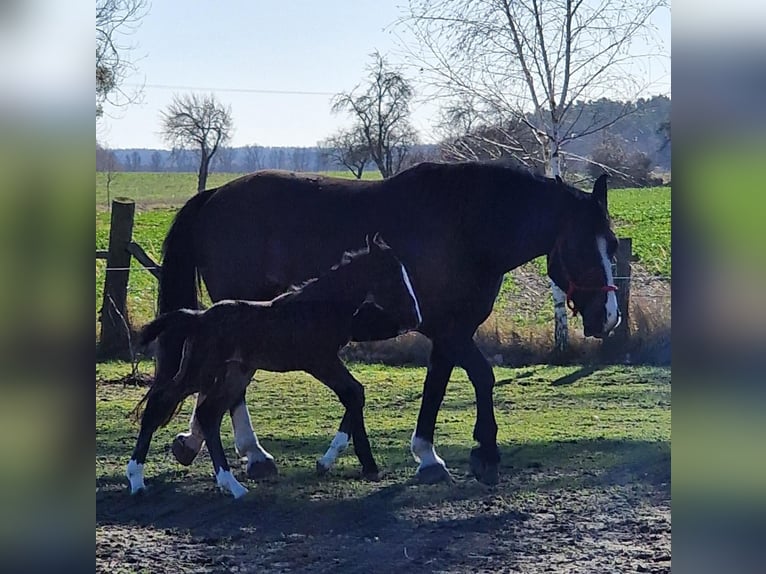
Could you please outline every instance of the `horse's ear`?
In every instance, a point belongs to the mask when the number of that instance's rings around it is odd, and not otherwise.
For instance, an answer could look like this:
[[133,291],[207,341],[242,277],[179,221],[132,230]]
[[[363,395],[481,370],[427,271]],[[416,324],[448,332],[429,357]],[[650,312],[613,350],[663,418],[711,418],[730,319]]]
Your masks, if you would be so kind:
[[373,250],[373,245],[375,245],[374,237],[373,239],[371,239],[369,234],[367,234],[365,239],[368,252],[372,252]]
[[593,200],[595,201],[603,207],[606,212],[607,210],[607,182],[608,174],[604,173],[595,181],[592,194]]
[[563,184],[563,181],[561,177],[557,174],[555,177],[556,182],[559,184]]
[[390,248],[381,235],[380,232],[376,232],[373,238],[373,243],[382,249],[388,249]]

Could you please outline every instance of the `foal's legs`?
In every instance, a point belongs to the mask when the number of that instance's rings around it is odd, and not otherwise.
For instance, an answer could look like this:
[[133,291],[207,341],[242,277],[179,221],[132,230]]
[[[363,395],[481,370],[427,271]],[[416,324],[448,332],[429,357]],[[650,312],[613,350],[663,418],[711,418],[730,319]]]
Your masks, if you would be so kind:
[[351,418],[347,409],[343,417],[338,430],[329,447],[325,454],[317,461],[316,467],[319,474],[325,474],[330,470],[340,454],[348,447],[352,431]]
[[201,428],[197,419],[197,410],[199,406],[204,400],[204,395],[199,393],[195,401],[195,406],[192,412],[189,424],[189,432],[177,434],[171,446],[171,450],[174,456],[179,463],[185,466],[190,465],[196,457],[205,442]]
[[199,424],[207,444],[218,486],[230,492],[235,498],[239,498],[249,491],[235,479],[230,470],[220,436],[220,426],[224,414],[244,391],[251,378],[248,373],[241,370],[239,363],[228,363],[225,379],[217,384],[212,396],[208,396],[198,407],[197,416]]
[[[253,430],[252,425],[245,402],[245,395],[244,390],[237,402],[230,410],[232,426],[235,436],[235,447],[238,454],[247,457],[247,473],[249,478],[256,479],[278,474],[278,469],[271,454],[266,451],[260,444],[256,435]],[[203,434],[197,419],[197,409],[205,396],[199,395],[190,422],[190,432],[178,434],[172,444],[172,451],[177,461],[184,465],[189,465],[198,454],[204,442]]]
[[140,432],[132,455],[127,467],[127,477],[130,483],[131,494],[135,494],[145,489],[143,473],[143,468],[153,434],[164,419],[171,415],[177,404],[176,398],[164,393],[157,393],[148,398],[142,417]]
[[336,357],[330,364],[307,371],[335,392],[346,410],[347,415],[356,454],[361,464],[364,477],[373,480],[379,480],[379,470],[372,454],[370,445],[365,426],[363,411],[365,400],[364,388],[348,371],[341,361]]
[[446,467],[444,460],[436,454],[433,443],[437,415],[444,397],[448,381],[454,367],[454,363],[448,352],[444,343],[434,340],[423,390],[423,395],[416,428],[411,440],[411,450],[414,458],[419,464],[415,477],[422,483],[436,483],[444,480],[451,481],[451,477]]

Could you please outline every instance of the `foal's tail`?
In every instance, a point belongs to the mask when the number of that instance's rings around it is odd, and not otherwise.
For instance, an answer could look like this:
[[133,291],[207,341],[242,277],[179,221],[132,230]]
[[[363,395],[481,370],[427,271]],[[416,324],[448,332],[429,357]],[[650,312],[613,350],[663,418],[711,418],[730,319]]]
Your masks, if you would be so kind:
[[183,342],[183,357],[176,373],[161,373],[158,369],[151,387],[133,410],[132,414],[139,420],[142,416],[146,403],[154,397],[153,401],[159,405],[157,410],[155,423],[159,426],[165,426],[177,413],[181,406],[184,398],[189,394],[185,384],[185,376],[192,343],[192,338],[197,329],[201,312],[187,309],[180,309],[161,315],[143,328],[139,336],[139,342],[141,346],[145,346],[162,336],[166,335]]
[[200,313],[199,311],[187,309],[179,309],[168,313],[164,313],[143,327],[139,336],[139,344],[144,347],[162,335],[168,335],[182,339],[186,339],[195,332],[198,322],[197,317]]

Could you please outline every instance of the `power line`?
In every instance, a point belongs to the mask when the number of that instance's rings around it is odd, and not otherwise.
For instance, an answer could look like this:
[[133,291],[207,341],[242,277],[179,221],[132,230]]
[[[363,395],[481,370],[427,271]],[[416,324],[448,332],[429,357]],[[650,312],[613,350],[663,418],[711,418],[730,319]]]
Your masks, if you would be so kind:
[[192,86],[161,84],[124,84],[128,87],[169,90],[185,90],[196,91],[219,92],[244,93],[290,95],[334,96],[335,92],[331,92],[300,90],[286,90],[268,89],[246,88],[220,88]]

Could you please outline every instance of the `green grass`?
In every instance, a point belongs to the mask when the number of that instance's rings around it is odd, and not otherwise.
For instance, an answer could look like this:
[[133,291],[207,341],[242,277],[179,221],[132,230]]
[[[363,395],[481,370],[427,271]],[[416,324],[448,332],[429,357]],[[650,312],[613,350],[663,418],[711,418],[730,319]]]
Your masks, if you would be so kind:
[[[498,442],[504,456],[501,469],[504,476],[533,471],[541,475],[530,481],[529,489],[572,482],[615,480],[618,474],[639,482],[646,480],[664,482],[669,478],[669,449],[671,426],[670,369],[664,368],[618,366],[596,370],[542,365],[524,369],[496,368],[495,404],[498,423]],[[334,496],[353,496],[378,488],[358,479],[358,463],[351,448],[340,458],[331,478],[319,479],[313,473],[315,460],[323,454],[343,414],[336,398],[327,388],[303,373],[276,374],[260,372],[248,392],[248,402],[261,443],[274,455],[280,467],[281,479],[257,487],[263,496],[282,495],[292,498],[321,492]],[[384,483],[403,482],[412,476],[415,466],[409,453],[409,441],[417,416],[425,369],[356,364],[349,367],[367,389],[366,422],[377,461],[387,474]],[[106,363],[96,365],[96,485],[107,490],[124,488],[124,468],[133,448],[138,426],[128,415],[146,389],[114,382],[131,371],[125,363]],[[457,477],[466,477],[475,413],[473,389],[462,370],[454,371],[437,423],[437,448]],[[180,467],[165,449],[177,432],[185,431],[192,404],[190,398],[170,425],[156,433],[145,470],[150,483],[169,482],[178,488],[212,489],[210,457],[202,456],[189,468]],[[236,461],[230,424],[226,418],[222,430],[229,461]],[[144,363],[141,370],[151,373],[151,365]],[[235,462],[235,475],[243,472]]]
[[[114,198],[120,196],[129,197],[142,206],[180,206],[196,192],[197,184],[197,173],[175,173],[165,172],[161,173],[141,172],[117,172],[112,174],[112,180],[109,185],[109,198]],[[96,203],[97,209],[104,209],[108,208],[107,191],[107,174],[102,172],[96,172]],[[214,173],[209,174],[207,188],[215,188],[243,175],[239,173]],[[354,178],[349,171],[322,172],[329,176],[348,178]],[[376,180],[381,178],[379,171],[368,171],[363,174],[363,180]]]

